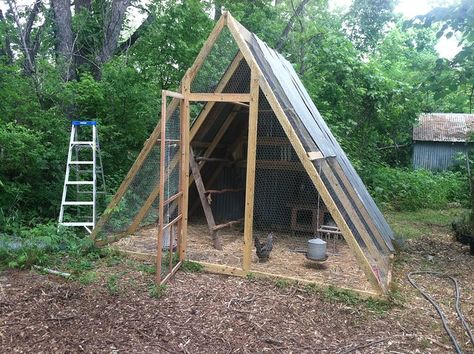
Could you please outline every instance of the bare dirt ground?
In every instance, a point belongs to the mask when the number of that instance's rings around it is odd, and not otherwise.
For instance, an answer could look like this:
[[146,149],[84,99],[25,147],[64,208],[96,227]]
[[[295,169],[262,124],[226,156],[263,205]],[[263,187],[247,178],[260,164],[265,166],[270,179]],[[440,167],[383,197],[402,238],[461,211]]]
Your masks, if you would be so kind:
[[[467,248],[453,242],[446,228],[433,228],[433,233],[408,242],[403,252],[399,254],[394,270],[394,287],[392,303],[362,302],[348,295],[280,282],[246,279],[199,273],[178,272],[159,299],[151,297],[149,291],[154,276],[143,270],[151,269],[133,260],[118,259],[99,262],[96,269],[75,280],[66,280],[59,277],[42,275],[33,271],[5,271],[0,274],[0,353],[60,353],[91,352],[120,353],[249,353],[261,352],[280,353],[452,353],[453,348],[433,308],[406,282],[406,272],[414,270],[440,270],[458,278],[462,288],[462,310],[472,327],[474,320],[474,257],[470,256]],[[417,279],[432,292],[446,311],[452,327],[465,353],[474,353],[474,347],[455,319],[452,291],[449,283],[425,276]]]

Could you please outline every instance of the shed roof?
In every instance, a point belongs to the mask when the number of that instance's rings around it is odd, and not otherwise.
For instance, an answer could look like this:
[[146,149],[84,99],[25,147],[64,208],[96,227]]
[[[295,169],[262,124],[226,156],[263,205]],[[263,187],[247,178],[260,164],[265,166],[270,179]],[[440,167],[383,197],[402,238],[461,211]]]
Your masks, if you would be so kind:
[[418,141],[458,142],[467,142],[470,133],[474,131],[474,114],[442,113],[424,113],[419,116],[418,125],[413,128],[413,140]]

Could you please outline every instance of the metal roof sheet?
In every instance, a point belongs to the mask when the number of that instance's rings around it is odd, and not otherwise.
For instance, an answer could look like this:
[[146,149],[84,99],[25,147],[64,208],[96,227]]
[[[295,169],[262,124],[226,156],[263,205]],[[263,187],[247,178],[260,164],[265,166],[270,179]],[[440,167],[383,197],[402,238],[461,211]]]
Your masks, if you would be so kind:
[[468,140],[469,136],[474,130],[474,114],[441,113],[428,113],[419,115],[418,123],[413,130],[413,140],[418,141],[459,142],[465,142]]

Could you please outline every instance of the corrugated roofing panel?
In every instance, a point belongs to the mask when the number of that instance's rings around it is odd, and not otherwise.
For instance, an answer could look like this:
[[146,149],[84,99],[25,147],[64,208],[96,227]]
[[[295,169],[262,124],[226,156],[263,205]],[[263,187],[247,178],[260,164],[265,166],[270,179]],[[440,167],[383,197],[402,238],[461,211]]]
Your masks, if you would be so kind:
[[474,131],[474,114],[439,113],[429,113],[419,115],[418,123],[413,130],[413,140],[418,141],[429,141],[452,142],[464,142],[468,140],[469,136]]

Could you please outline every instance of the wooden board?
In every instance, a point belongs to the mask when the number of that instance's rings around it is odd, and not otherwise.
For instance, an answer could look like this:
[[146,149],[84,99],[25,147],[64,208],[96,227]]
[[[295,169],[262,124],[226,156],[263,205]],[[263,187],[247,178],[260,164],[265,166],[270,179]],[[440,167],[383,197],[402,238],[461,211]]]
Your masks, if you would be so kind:
[[215,248],[221,251],[222,247],[218,235],[217,231],[215,231],[216,224],[214,218],[211,207],[206,197],[205,192],[205,187],[202,180],[198,165],[195,160],[192,148],[190,148],[190,157],[189,162],[192,174],[194,178],[203,210],[208,224],[209,229],[213,242]]

